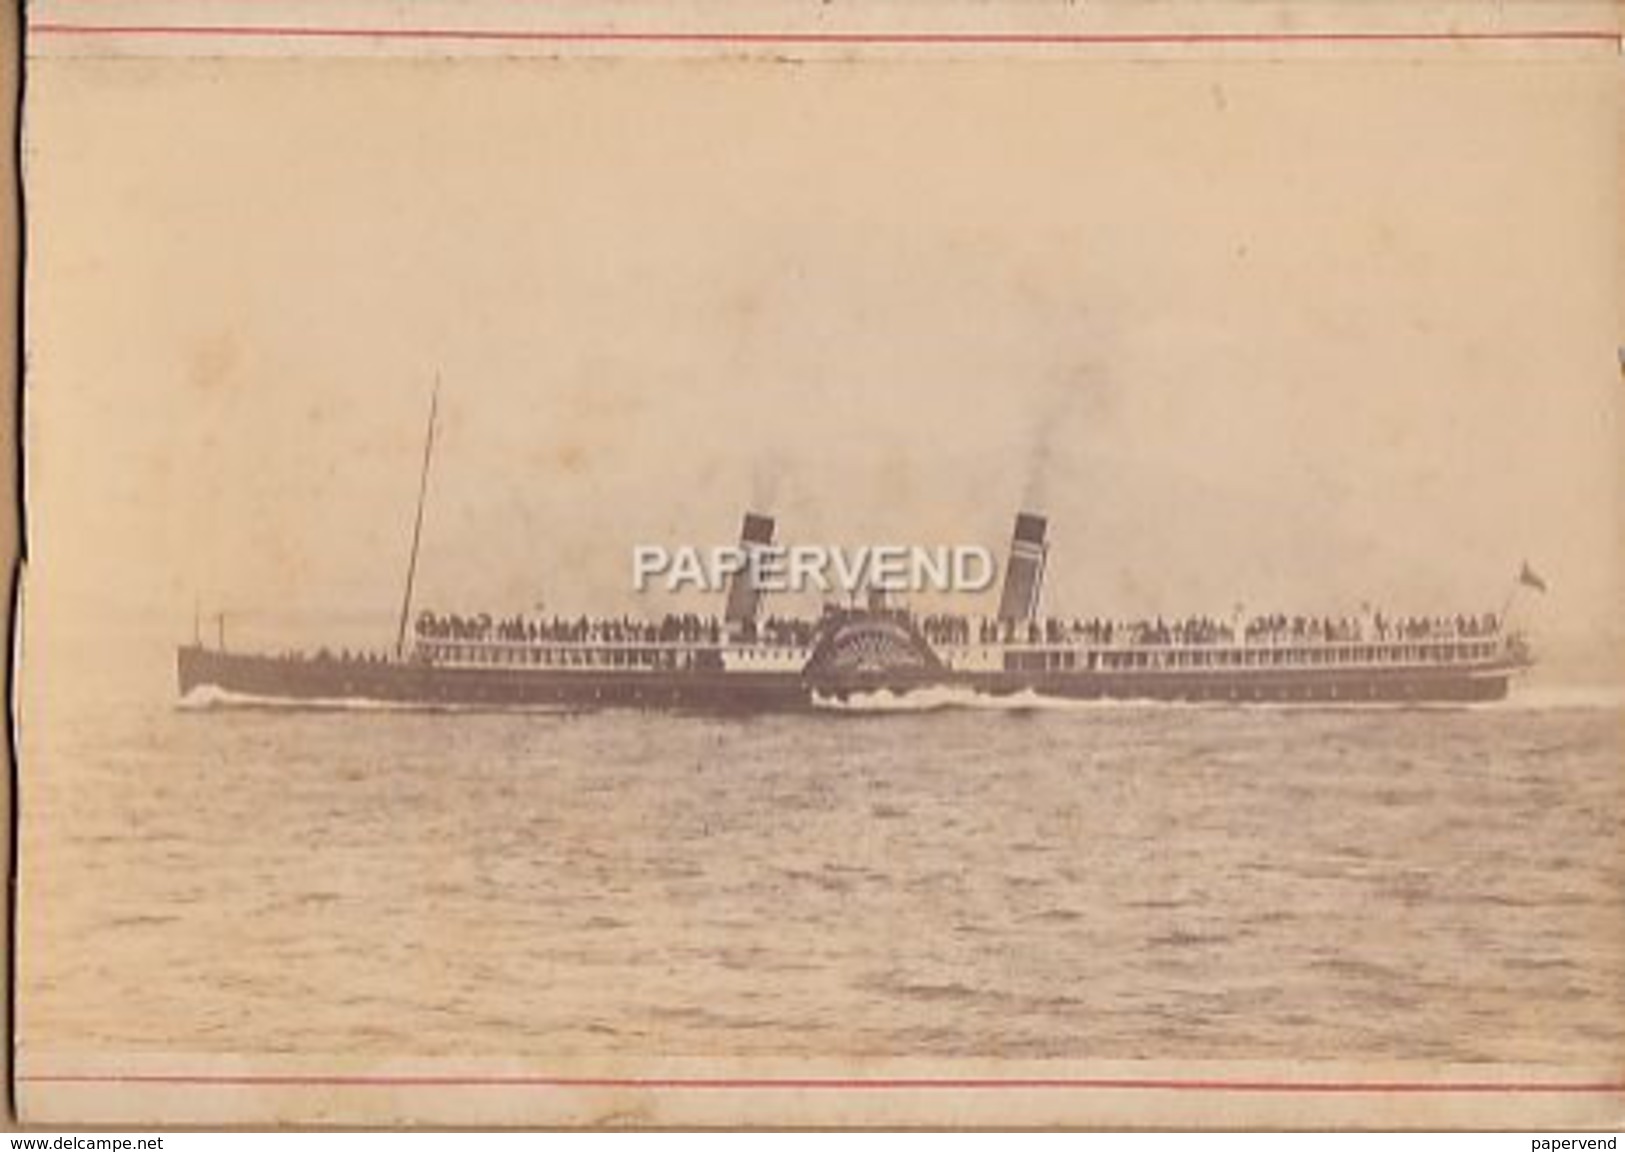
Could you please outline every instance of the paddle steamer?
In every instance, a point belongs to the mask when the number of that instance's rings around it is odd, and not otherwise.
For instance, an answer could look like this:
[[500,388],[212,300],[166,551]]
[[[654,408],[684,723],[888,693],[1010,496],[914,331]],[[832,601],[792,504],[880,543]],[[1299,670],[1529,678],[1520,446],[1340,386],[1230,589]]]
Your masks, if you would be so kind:
[[[1393,620],[1371,611],[1337,619],[1273,616],[1123,622],[1042,617],[1038,611],[1047,554],[1046,518],[1026,511],[1017,516],[995,616],[918,615],[871,594],[866,605],[829,606],[816,620],[761,616],[762,597],[746,571],[732,579],[721,619],[671,615],[661,620],[458,617],[421,611],[408,632],[405,612],[397,649],[389,654],[327,651],[294,655],[247,654],[193,641],[178,652],[179,689],[184,696],[241,704],[291,702],[317,706],[361,702],[438,706],[685,709],[748,712],[809,709],[876,699],[925,699],[933,692],[1019,700],[1135,700],[1342,705],[1479,702],[1504,698],[1513,677],[1534,662],[1527,642],[1497,614]],[[751,512],[744,519],[741,547],[770,545],[776,525],[771,517]]]
[[[416,570],[435,436],[438,389],[430,408],[396,645],[391,653],[330,652],[274,655],[227,650],[223,624],[212,648],[197,635],[178,651],[178,684],[184,698],[224,703],[584,708],[623,707],[757,712],[948,695],[1025,700],[1146,700],[1349,704],[1489,701],[1506,697],[1510,680],[1534,661],[1524,637],[1504,627],[1511,597],[1499,614],[1394,620],[1367,611],[1354,618],[1270,617],[1123,622],[1042,618],[1039,609],[1048,550],[1046,518],[1030,511],[1016,516],[995,617],[918,616],[871,591],[865,605],[828,606],[817,619],[761,618],[762,592],[748,567],[731,578],[721,620],[671,615],[657,622],[582,618],[573,620],[412,615]],[[776,525],[769,515],[745,514],[738,547],[745,552],[772,547]],[[1518,586],[1545,587],[1525,564]]]

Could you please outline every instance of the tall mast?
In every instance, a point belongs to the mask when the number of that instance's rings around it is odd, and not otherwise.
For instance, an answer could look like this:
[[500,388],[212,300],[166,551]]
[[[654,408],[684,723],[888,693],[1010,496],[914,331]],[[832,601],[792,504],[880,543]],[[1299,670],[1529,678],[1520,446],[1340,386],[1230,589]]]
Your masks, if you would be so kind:
[[423,455],[419,486],[404,593],[399,620],[395,653],[397,661],[404,658],[406,633],[412,600],[428,481],[436,424],[440,379],[437,373],[432,395]]

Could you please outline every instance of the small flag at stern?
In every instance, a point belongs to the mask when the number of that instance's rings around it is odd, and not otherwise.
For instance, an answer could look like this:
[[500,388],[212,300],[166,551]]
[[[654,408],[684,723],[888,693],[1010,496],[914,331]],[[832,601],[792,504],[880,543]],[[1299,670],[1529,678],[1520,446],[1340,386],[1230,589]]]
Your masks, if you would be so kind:
[[1518,579],[1519,583],[1543,593],[1547,592],[1547,585],[1543,578],[1536,573],[1528,563],[1523,561]]

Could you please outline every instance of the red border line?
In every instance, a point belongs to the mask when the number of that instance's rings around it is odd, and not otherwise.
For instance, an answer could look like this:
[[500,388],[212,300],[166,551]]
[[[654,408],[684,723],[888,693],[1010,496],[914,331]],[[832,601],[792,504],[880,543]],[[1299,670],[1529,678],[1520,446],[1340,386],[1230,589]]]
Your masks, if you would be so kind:
[[712,32],[527,30],[424,27],[383,28],[276,25],[120,25],[44,22],[30,24],[30,33],[48,36],[210,37],[284,39],[353,39],[591,44],[870,45],[954,46],[959,45],[1200,45],[1503,42],[1622,42],[1621,31],[1598,29],[1537,29],[1518,31],[1378,31],[1098,33],[723,31]]
[[1046,1090],[1195,1091],[1215,1093],[1366,1094],[1590,1094],[1625,1095],[1625,1082],[1361,1081],[1279,1081],[1204,1079],[1108,1078],[837,1078],[819,1077],[743,1078],[372,1075],[234,1075],[131,1073],[127,1074],[42,1074],[17,1076],[18,1083],[70,1085],[337,1087],[373,1088],[418,1087],[697,1090],[840,1090],[921,1091]]

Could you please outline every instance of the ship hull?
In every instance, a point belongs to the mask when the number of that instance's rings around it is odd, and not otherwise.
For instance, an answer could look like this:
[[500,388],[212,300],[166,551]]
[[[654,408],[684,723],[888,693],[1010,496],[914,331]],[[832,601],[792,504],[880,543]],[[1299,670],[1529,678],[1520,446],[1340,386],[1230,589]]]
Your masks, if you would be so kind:
[[990,696],[1070,700],[1152,700],[1226,704],[1282,703],[1339,706],[1369,704],[1463,704],[1504,699],[1517,667],[1504,662],[1438,667],[1220,671],[1196,673],[1149,671],[1121,674],[1089,671],[1046,674],[936,670],[929,673],[808,676],[792,671],[675,671],[555,670],[476,666],[456,667],[410,662],[238,654],[188,645],[178,651],[178,686],[183,697],[213,689],[224,703],[280,702],[315,706],[359,702],[417,706],[588,709],[617,707],[750,713],[804,710],[884,692],[897,697],[924,690],[957,689]]
[[1298,703],[1327,705],[1489,702],[1506,698],[1514,668],[1503,664],[1464,668],[1376,668],[1328,670],[1244,670],[1192,674],[1149,672],[1115,675],[1108,673],[1077,673],[1030,677],[1007,673],[989,673],[969,678],[977,691],[995,695],[1025,692],[1041,697],[1087,700],[1157,700],[1212,703]]
[[513,668],[439,666],[408,662],[292,658],[230,653],[191,647],[179,650],[178,681],[183,698],[201,689],[214,689],[245,702],[278,701],[316,705],[352,701],[432,706],[597,708],[628,707],[752,711],[775,711],[811,706],[810,694],[794,673],[556,671]]

